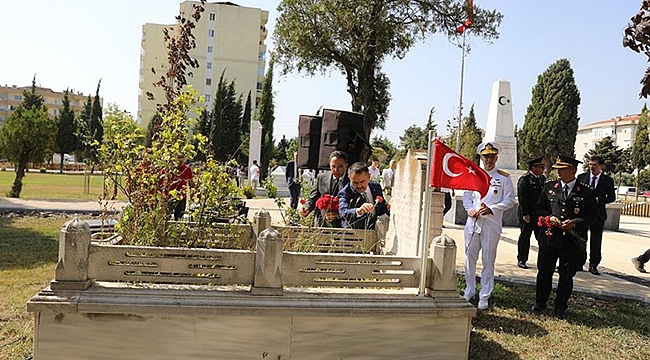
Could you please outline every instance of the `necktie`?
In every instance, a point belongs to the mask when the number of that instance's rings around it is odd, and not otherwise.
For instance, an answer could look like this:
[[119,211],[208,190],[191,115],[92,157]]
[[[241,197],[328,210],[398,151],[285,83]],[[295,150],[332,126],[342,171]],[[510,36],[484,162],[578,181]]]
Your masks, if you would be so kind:
[[564,195],[565,199],[568,198],[569,190],[569,186],[567,185],[565,185],[564,190]]
[[337,194],[339,191],[339,180],[333,177],[331,190],[332,194]]
[[597,177],[595,176],[593,176],[591,180],[590,188],[591,187],[593,190],[596,186],[596,181]]

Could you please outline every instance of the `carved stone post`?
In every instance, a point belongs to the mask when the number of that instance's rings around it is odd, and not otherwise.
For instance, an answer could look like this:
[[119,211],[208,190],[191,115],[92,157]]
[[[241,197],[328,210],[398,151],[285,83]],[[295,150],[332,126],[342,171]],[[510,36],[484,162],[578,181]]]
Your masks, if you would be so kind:
[[266,209],[262,208],[254,215],[253,224],[253,235],[257,238],[259,238],[261,233],[266,229],[271,228],[271,215]]
[[432,254],[433,265],[429,271],[429,282],[427,288],[427,294],[436,298],[447,297],[458,297],[456,271],[455,273],[456,254],[457,248],[454,240],[446,234],[442,234],[434,239],[432,246],[431,244],[430,254]]
[[279,233],[273,227],[262,231],[257,240],[256,249],[254,282],[250,292],[255,295],[282,295],[282,254],[283,242]]
[[89,224],[76,218],[63,225],[60,235],[59,252],[59,259],[55,271],[55,280],[51,282],[50,286],[52,290],[85,290],[92,284],[92,280],[88,278],[88,257],[91,240],[91,234]]

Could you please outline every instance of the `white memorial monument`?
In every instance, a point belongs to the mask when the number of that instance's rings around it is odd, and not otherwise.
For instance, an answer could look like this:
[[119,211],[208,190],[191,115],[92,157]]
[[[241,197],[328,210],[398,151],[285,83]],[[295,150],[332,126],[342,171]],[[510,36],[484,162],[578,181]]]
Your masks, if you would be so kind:
[[499,144],[501,147],[498,158],[497,167],[501,169],[506,169],[513,170],[517,169],[517,146],[516,139],[514,135],[514,128],[512,108],[510,82],[502,78],[493,83],[492,93],[489,106],[485,136],[483,141],[493,141]]
[[261,148],[262,138],[262,126],[260,122],[253,119],[250,124],[250,135],[249,152],[249,156],[248,167],[251,168],[253,160],[257,160],[258,164],[260,163]]

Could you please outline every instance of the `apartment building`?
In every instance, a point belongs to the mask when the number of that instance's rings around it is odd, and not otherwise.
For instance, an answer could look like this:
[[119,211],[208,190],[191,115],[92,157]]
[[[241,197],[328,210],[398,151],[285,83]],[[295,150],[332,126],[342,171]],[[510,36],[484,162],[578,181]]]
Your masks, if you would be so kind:
[[609,136],[614,140],[615,145],[622,149],[628,148],[633,145],[636,135],[637,126],[640,114],[630,115],[621,116],[606,120],[599,121],[579,127],[577,132],[575,150],[577,159],[582,159],[589,150],[594,149],[596,144],[603,138]]
[[[31,85],[19,87],[15,85],[9,86],[0,86],[0,126],[4,124],[16,107],[23,102],[23,91],[31,91]],[[58,115],[63,104],[64,93],[54,91],[48,88],[36,87],[36,93],[44,97],[44,105],[48,108],[48,112],[53,118]],[[76,113],[83,111],[83,106],[88,96],[73,89],[69,91],[70,107]]]
[[[265,72],[266,55],[266,46],[268,11],[257,8],[241,6],[230,2],[210,2],[205,4],[205,10],[192,33],[196,38],[196,47],[189,54],[198,61],[200,67],[186,69],[194,74],[186,80],[206,101],[202,104],[210,107],[221,75],[225,69],[225,78],[229,84],[234,79],[237,93],[242,94],[244,101],[250,90],[254,106],[254,116],[261,98],[262,83]],[[169,25],[148,23],[142,26],[141,54],[137,122],[145,127],[156,111],[156,103],[164,103],[164,95],[161,89],[153,86],[165,72],[167,61],[167,51],[163,37],[163,28],[169,28],[176,32],[177,24]],[[193,12],[192,4],[199,4],[195,1],[186,1],[180,4],[180,13],[182,17],[189,17]],[[154,93],[155,100],[151,101],[147,97],[147,92]]]

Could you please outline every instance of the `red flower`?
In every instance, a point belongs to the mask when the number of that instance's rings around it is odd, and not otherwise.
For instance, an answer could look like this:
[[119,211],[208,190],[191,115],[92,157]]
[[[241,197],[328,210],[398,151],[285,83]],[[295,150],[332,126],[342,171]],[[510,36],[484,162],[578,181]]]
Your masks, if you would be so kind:
[[383,202],[384,200],[382,196],[377,196],[376,199],[376,203],[378,204]]
[[316,201],[316,207],[321,210],[334,211],[338,211],[339,206],[339,202],[338,198],[333,196],[330,194],[326,194],[322,196]]
[[305,205],[306,204],[306,200],[303,198],[300,199],[300,204]]

